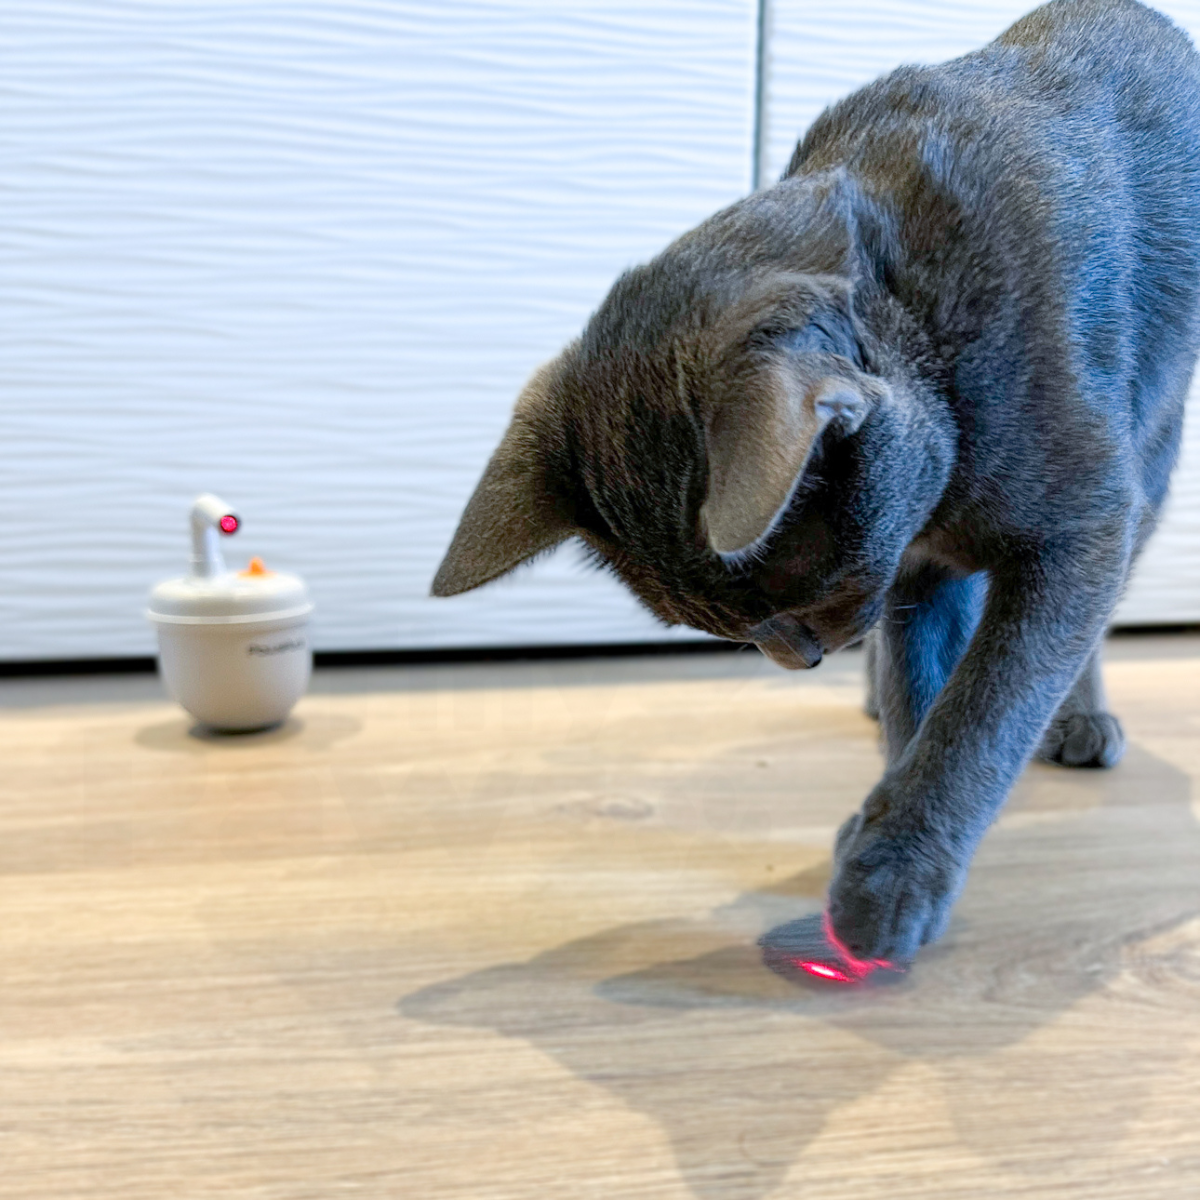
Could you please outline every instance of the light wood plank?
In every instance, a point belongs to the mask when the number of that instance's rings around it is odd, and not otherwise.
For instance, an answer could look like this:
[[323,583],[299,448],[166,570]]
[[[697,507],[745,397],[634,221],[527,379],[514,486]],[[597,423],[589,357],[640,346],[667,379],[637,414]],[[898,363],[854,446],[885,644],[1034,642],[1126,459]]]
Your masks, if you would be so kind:
[[859,658],[847,653],[808,675],[784,675],[750,654],[597,662],[325,672],[284,730],[231,740],[198,738],[148,679],[8,682],[0,685],[0,964],[0,1195],[29,1200],[243,1197],[315,1200],[344,1196],[526,1200],[565,1197],[701,1200],[1012,1197],[1160,1198],[1200,1193],[1200,636],[1110,642],[1110,692],[1131,736],[1127,762],[1109,774],[1032,767],[983,848],[949,935],[898,985],[865,991],[822,991],[791,985],[762,967],[754,940],[774,924],[820,909],[832,833],[880,771],[875,729],[859,712]]

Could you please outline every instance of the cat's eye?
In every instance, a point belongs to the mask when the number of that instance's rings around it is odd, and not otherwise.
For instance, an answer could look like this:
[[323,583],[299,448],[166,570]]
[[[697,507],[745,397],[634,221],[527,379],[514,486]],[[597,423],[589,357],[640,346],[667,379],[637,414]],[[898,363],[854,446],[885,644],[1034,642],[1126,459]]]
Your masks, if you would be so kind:
[[848,359],[861,369],[863,365],[862,351],[851,329],[838,322],[815,316],[803,328],[790,330],[783,334],[778,343],[790,351],[800,354],[822,353],[835,355]]

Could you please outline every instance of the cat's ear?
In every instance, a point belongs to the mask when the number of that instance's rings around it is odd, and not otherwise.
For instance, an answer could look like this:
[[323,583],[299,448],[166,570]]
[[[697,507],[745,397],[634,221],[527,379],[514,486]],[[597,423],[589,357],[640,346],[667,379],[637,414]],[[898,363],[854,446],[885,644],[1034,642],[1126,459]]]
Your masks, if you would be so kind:
[[700,513],[710,547],[733,564],[754,556],[764,545],[786,511],[819,439],[826,429],[846,437],[858,431],[886,385],[868,374],[854,315],[855,278],[846,272],[854,246],[853,212],[845,196],[832,184],[821,205],[820,244],[829,249],[831,273],[779,273],[765,278],[733,305],[715,331],[726,381],[719,400],[705,416],[709,492]]
[[881,287],[887,272],[887,263],[896,259],[897,251],[895,232],[890,218],[864,193],[856,180],[843,168],[835,168],[805,181],[811,189],[812,210],[805,220],[805,251],[809,259],[806,270],[842,278],[856,291]]
[[786,511],[818,439],[826,428],[835,424],[845,435],[858,431],[869,412],[869,400],[853,382],[837,375],[810,381],[782,361],[769,365],[736,403],[721,405],[710,419],[706,433],[709,473],[708,493],[701,512],[709,546],[721,556],[735,561],[750,555],[766,541]]
[[542,429],[547,415],[549,386],[558,360],[539,368],[522,392],[508,430],[491,458],[461,518],[456,533],[432,583],[431,596],[449,597],[476,588],[505,574],[527,560],[561,543],[576,532],[547,485]]

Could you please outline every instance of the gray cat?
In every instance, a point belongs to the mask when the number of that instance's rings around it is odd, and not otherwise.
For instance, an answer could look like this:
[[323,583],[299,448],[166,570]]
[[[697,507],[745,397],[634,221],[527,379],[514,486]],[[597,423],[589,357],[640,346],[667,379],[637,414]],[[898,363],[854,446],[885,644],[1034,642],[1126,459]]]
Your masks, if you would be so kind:
[[802,140],[781,183],[723,210],[616,283],[579,338],[532,377],[469,505],[432,588],[436,596],[474,589],[570,537],[578,537],[660,618],[759,646],[783,667],[815,667],[826,654],[872,634],[874,696],[888,744],[886,774],[838,835],[828,912],[832,932],[856,957],[902,964],[943,931],[977,844],[1034,752],[1070,765],[1112,765],[1122,753],[1122,731],[1105,709],[1096,647],[1166,495],[1197,345],[1200,290],[1200,58],[1170,21],[1131,0],[1052,0],[980,51],[935,68],[904,67],[826,110]]

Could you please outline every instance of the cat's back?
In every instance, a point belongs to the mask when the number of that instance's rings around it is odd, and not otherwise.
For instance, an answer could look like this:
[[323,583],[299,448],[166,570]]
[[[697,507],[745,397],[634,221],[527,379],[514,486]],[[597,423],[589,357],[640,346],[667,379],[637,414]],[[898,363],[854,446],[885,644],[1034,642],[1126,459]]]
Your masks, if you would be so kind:
[[887,285],[957,369],[954,386],[975,405],[1021,406],[1029,363],[1064,362],[1070,369],[1059,390],[1086,378],[1090,405],[1107,409],[1119,425],[1132,418],[1135,440],[1158,436],[1161,405],[1174,429],[1200,338],[1200,59],[1186,35],[1166,18],[1133,0],[1050,0],[980,50],[939,66],[900,68],[828,109],[813,125],[794,155],[789,175],[845,170],[887,217]]
[[787,175],[858,161],[878,165],[887,155],[916,147],[934,130],[973,151],[995,144],[997,161],[1052,151],[1062,138],[1109,133],[1144,140],[1164,133],[1185,154],[1200,147],[1200,57],[1186,35],[1165,17],[1135,0],[1053,0],[1023,17],[987,46],[957,59],[931,67],[903,66],[833,105],[819,117],[796,149]]
[[1164,15],[1135,0],[1052,0],[1014,23],[983,50],[958,62],[977,57],[1001,62],[1005,50],[1025,51],[1033,78],[1044,85],[1054,78],[1093,77],[1108,83],[1154,77],[1154,72],[1166,69],[1169,74],[1156,76],[1159,86],[1168,88],[1184,74],[1195,80],[1200,59],[1187,36]]
[[799,145],[788,173],[796,176],[844,168],[892,215],[912,294],[970,293],[965,303],[934,305],[931,320],[946,310],[974,312],[975,321],[961,332],[968,340],[994,319],[1000,306],[1019,306],[1049,329],[1060,311],[1085,342],[1120,314],[1135,343],[1156,347],[1166,335],[1190,351],[1197,337],[1195,312],[1200,295],[1200,57],[1185,34],[1166,18],[1134,0],[1050,0],[980,50],[935,67],[901,67],[823,112]]
[[1164,124],[1200,127],[1200,58],[1187,35],[1163,15],[1134,0],[1053,0],[1015,23],[981,52],[945,66],[948,73],[976,58],[981,68],[1011,79],[1019,93],[1056,111],[1090,107],[1092,119],[1108,119],[1130,131]]

